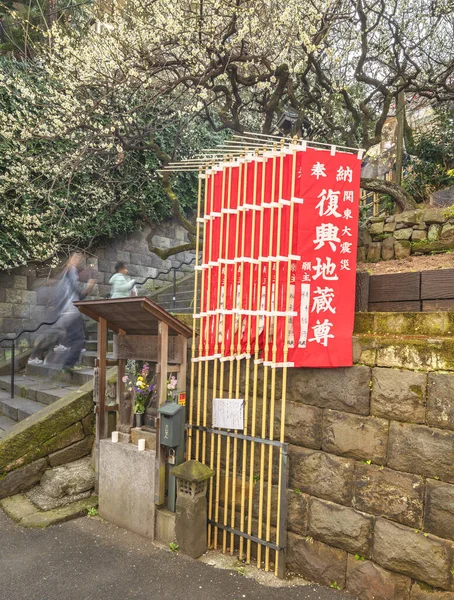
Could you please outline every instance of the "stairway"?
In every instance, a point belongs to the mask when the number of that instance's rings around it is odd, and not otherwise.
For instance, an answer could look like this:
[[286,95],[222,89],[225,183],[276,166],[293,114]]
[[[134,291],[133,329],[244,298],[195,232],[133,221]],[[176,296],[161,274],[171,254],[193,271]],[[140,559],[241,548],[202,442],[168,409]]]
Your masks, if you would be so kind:
[[[6,431],[18,422],[23,420],[57,400],[80,388],[85,383],[93,379],[94,366],[97,353],[97,343],[96,339],[87,339],[84,346],[86,350],[81,356],[79,363],[70,375],[62,373],[60,368],[52,368],[45,364],[35,365],[28,364],[23,372],[16,373],[14,386],[15,398],[11,399],[11,385],[10,376],[0,376],[0,438],[4,436]],[[49,360],[52,364],[54,352],[49,355]],[[112,342],[109,341],[109,352],[112,348]],[[61,359],[62,354],[56,356]],[[89,334],[90,338],[95,334]]]
[[173,283],[167,283],[156,291],[147,294],[153,301],[157,303],[166,310],[172,313],[193,313],[194,279],[194,274],[191,273],[180,278],[176,281],[175,292],[175,301],[174,298],[174,288]]

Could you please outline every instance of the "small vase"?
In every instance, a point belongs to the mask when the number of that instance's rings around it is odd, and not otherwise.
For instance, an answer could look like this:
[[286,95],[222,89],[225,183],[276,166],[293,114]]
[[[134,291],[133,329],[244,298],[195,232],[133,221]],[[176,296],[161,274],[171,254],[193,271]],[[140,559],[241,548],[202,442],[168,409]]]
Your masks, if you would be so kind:
[[134,413],[134,424],[136,428],[139,428],[143,426],[144,422],[144,413]]

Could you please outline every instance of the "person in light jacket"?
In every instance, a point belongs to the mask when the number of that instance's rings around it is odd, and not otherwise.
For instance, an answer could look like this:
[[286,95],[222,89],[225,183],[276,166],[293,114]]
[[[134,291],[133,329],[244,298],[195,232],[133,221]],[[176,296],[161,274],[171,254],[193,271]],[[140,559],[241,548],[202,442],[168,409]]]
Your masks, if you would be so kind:
[[115,266],[115,274],[110,278],[109,283],[112,286],[111,291],[111,298],[115,298],[126,297],[130,296],[135,285],[135,280],[127,277],[128,270],[126,264],[123,262],[117,262]]

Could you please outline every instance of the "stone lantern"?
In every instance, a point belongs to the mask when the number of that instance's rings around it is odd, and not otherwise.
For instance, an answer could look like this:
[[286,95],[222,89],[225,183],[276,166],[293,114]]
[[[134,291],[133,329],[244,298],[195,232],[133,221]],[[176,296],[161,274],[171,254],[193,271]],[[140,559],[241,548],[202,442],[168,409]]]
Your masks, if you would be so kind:
[[207,503],[206,496],[208,480],[214,475],[214,471],[207,466],[195,460],[191,460],[176,467],[172,470],[172,475],[176,477],[177,481],[176,524],[176,539],[181,551],[193,558],[197,558],[207,551]]

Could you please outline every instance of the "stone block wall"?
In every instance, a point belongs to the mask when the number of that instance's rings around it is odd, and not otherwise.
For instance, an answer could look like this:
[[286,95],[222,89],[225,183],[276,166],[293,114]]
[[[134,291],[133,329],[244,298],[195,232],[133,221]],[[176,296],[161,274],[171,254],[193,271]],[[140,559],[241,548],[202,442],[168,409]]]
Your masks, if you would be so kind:
[[[290,458],[288,534],[288,569],[308,579],[329,586],[335,584],[361,599],[380,599],[419,600],[424,598],[454,600],[454,374],[450,361],[438,362],[451,370],[439,371],[433,364],[423,365],[414,358],[419,350],[413,348],[412,336],[402,336],[405,352],[395,355],[394,364],[384,367],[378,351],[371,355],[365,337],[357,337],[356,365],[350,369],[297,369],[289,371],[287,426]],[[379,343],[382,349],[387,345],[382,336]],[[391,348],[395,340],[388,338],[388,343]]]
[[[53,273],[47,266],[31,265],[0,273],[0,338],[7,334],[16,333],[26,328],[33,328],[46,318],[46,306],[49,300],[49,287],[53,282]],[[86,263],[93,267],[96,273],[97,285],[94,291],[94,296],[104,297],[110,292],[109,280],[113,273],[116,261],[125,261],[128,265],[130,275],[140,281],[148,277],[156,277],[160,271],[164,271],[177,266],[183,262],[190,262],[195,253],[187,252],[180,253],[165,261],[149,251],[147,239],[151,231],[149,227],[128,236],[116,240],[87,254]],[[174,221],[156,225],[152,239],[154,246],[165,249],[189,242],[187,232]],[[173,272],[159,276],[160,284],[173,280]],[[179,275],[192,271],[192,267],[183,266]],[[141,292],[149,293],[154,288],[151,282]],[[4,358],[4,350],[0,347],[0,361]],[[25,335],[23,341],[28,340]]]
[[377,262],[381,260],[399,259],[406,258],[411,254],[418,255],[447,251],[454,248],[454,218],[449,216],[445,209],[429,208],[407,211],[391,216],[379,216],[370,218],[360,233],[359,239],[358,256],[359,261]]

